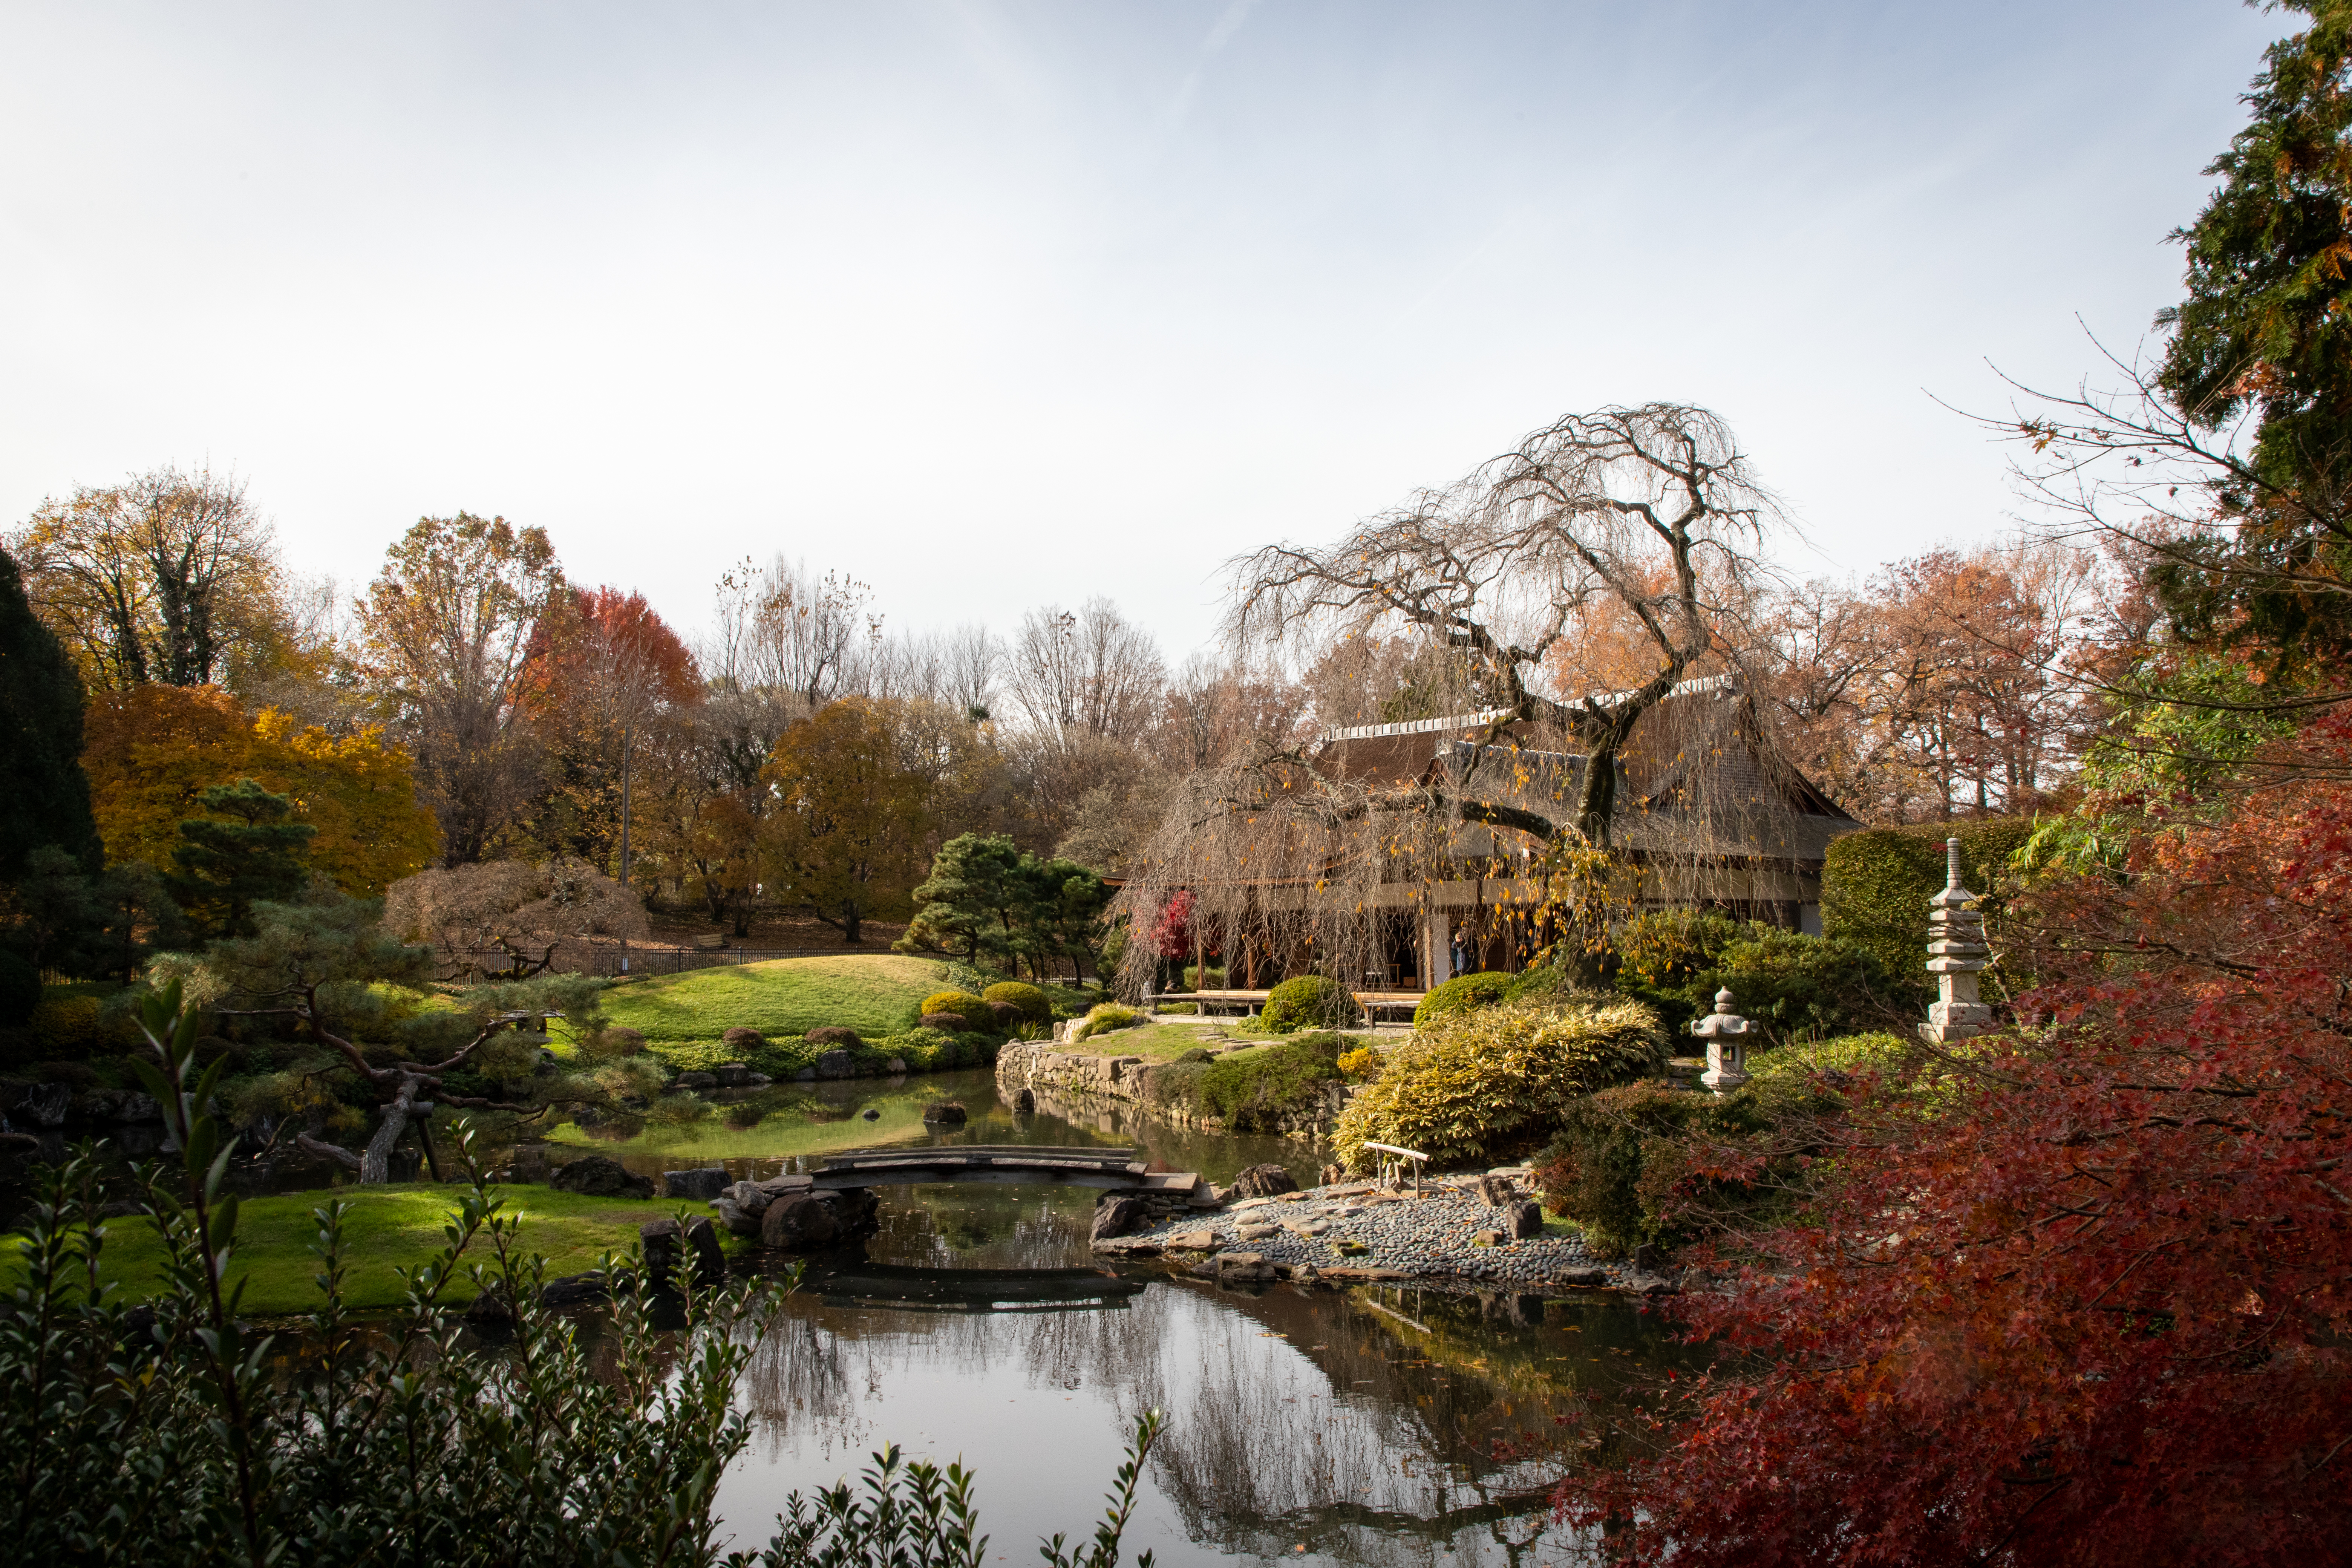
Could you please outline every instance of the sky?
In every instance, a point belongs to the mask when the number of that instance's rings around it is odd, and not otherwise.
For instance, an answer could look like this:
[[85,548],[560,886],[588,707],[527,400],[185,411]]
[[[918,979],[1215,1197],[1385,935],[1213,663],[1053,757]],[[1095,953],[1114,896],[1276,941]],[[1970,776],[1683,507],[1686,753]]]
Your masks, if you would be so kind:
[[1565,413],[1660,398],[1714,408],[1789,506],[1789,569],[1833,576],[2015,527],[2001,447],[1945,405],[1999,414],[2010,396],[1995,372],[2062,391],[2098,367],[2092,336],[2129,356],[2180,285],[2170,230],[2194,218],[2266,42],[2294,21],[2220,0],[1852,0],[1399,5],[1345,0],[1055,4],[868,0],[855,5],[0,4],[0,529],[50,498],[170,463],[241,475],[294,568],[361,588],[409,523],[464,510],[546,527],[574,580],[636,589],[691,637],[730,563],[782,554],[866,582],[892,626],[1013,625],[1030,608],[1108,595],[1178,657],[1213,637],[1229,557],[1275,541],[1326,542],[1420,486],[1444,483]]

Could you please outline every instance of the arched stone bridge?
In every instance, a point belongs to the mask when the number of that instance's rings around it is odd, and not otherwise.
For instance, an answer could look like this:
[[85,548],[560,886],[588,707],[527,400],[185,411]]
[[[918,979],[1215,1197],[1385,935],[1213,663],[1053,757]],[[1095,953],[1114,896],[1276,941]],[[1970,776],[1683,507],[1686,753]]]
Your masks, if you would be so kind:
[[1135,1159],[1136,1150],[1090,1147],[952,1145],[854,1150],[821,1157],[808,1180],[814,1189],[838,1191],[886,1185],[966,1183],[1072,1185],[1170,1197],[1203,1205],[1210,1200],[1210,1187],[1194,1173],[1151,1172]]

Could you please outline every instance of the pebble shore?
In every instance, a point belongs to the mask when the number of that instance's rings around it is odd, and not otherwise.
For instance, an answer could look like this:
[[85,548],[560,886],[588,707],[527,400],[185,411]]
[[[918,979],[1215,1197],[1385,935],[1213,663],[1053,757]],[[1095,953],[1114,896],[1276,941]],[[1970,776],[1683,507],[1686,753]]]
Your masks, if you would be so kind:
[[[1234,1254],[1252,1254],[1287,1277],[1304,1269],[1335,1282],[1437,1279],[1496,1286],[1599,1288],[1654,1294],[1673,1289],[1667,1279],[1593,1257],[1580,1237],[1549,1236],[1475,1245],[1479,1232],[1509,1234],[1510,1213],[1485,1203],[1473,1178],[1426,1181],[1419,1193],[1387,1191],[1371,1183],[1343,1184],[1235,1203],[1222,1209],[1171,1218],[1126,1236],[1095,1242],[1094,1251],[1108,1258],[1161,1258],[1174,1264],[1199,1264]],[[1492,1174],[1507,1179],[1522,1173],[1501,1170]]]

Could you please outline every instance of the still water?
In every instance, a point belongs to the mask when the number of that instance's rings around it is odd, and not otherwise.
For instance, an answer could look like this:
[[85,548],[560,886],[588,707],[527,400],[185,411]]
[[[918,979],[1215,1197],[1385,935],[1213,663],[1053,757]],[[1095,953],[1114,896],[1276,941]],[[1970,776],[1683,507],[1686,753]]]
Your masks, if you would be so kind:
[[[1087,1248],[1091,1191],[960,1185],[882,1189],[881,1231],[862,1250],[811,1269],[761,1348],[740,1394],[756,1421],[752,1445],[722,1483],[721,1508],[745,1541],[766,1537],[783,1496],[855,1476],[887,1441],[917,1457],[971,1467],[991,1561],[1032,1562],[1040,1535],[1087,1536],[1135,1420],[1148,1408],[1167,1413],[1127,1542],[1169,1564],[1242,1559],[1358,1563],[1560,1563],[1579,1558],[1576,1541],[1549,1520],[1549,1487],[1648,1374],[1687,1359],[1658,1321],[1614,1297],[1576,1292],[1554,1298],[1402,1288],[1222,1289],[1153,1263],[1102,1267]],[[1298,1142],[1191,1133],[1051,1105],[1016,1118],[979,1072],[813,1089],[811,1107],[772,1114],[754,1128],[646,1132],[603,1147],[645,1173],[722,1162],[741,1174],[767,1174],[829,1147],[933,1141],[916,1118],[923,1102],[953,1097],[971,1120],[940,1142],[1118,1144],[1218,1181],[1269,1159],[1310,1182],[1323,1152]]]

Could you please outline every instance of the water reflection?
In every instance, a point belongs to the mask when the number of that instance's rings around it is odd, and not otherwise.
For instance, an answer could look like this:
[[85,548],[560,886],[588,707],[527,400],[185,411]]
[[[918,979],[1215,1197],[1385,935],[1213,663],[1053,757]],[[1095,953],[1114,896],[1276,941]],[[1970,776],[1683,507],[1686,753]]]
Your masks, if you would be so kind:
[[[1528,1564],[1572,1560],[1578,1545],[1549,1521],[1547,1486],[1626,1397],[1630,1372],[1682,1358],[1651,1318],[1617,1299],[1403,1289],[1225,1290],[1155,1264],[1097,1266],[1085,1245],[1090,1191],[961,1185],[885,1190],[880,1229],[863,1252],[814,1267],[757,1355],[741,1394],[757,1421],[754,1446],[726,1479],[721,1504],[747,1536],[762,1530],[784,1494],[854,1475],[886,1440],[941,1462],[960,1458],[974,1468],[993,1556],[1026,1558],[1038,1534],[1087,1530],[1136,1417],[1156,1406],[1170,1415],[1129,1543],[1172,1563],[1234,1556],[1406,1565],[1450,1558]],[[974,1123],[946,1142],[1137,1142],[1151,1158],[1225,1176],[1273,1152],[1297,1170],[1320,1158],[1307,1145],[1073,1121],[1045,1110],[1021,1121],[966,1089]]]

